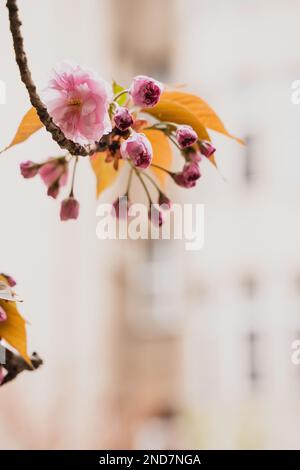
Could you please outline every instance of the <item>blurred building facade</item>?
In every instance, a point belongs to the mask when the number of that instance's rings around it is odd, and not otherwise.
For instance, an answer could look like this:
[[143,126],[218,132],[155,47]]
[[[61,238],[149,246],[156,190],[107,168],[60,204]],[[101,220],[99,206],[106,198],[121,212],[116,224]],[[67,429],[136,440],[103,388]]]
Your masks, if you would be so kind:
[[[69,57],[99,68],[105,76],[127,84],[132,76],[142,73],[152,75],[169,84],[187,83],[189,89],[206,99],[224,120],[229,130],[247,140],[246,148],[213,133],[217,149],[218,170],[203,162],[203,177],[196,189],[188,191],[168,187],[172,200],[205,204],[205,247],[199,252],[186,252],[181,241],[101,242],[95,236],[94,178],[86,164],[80,171],[80,194],[83,210],[79,224],[61,228],[57,220],[56,209],[42,197],[40,186],[29,186],[16,177],[16,161],[24,160],[24,153],[33,152],[37,161],[42,148],[50,154],[58,149],[45,135],[36,137],[23,148],[14,150],[15,162],[4,162],[2,184],[17,214],[25,197],[28,213],[23,238],[29,249],[25,255],[16,235],[11,239],[11,227],[17,232],[21,219],[11,221],[3,236],[5,246],[17,245],[14,253],[2,253],[6,269],[16,274],[23,289],[33,331],[31,341],[47,360],[42,372],[22,377],[1,393],[0,448],[299,448],[300,408],[298,404],[300,369],[291,363],[291,342],[300,335],[299,301],[300,295],[299,217],[298,179],[300,140],[298,129],[300,109],[290,103],[291,82],[300,77],[297,55],[299,4],[293,1],[181,0],[100,0],[78,1],[78,7],[72,14],[72,30],[66,20],[73,5],[70,0],[49,2],[49,18],[43,34],[37,18],[43,15],[43,7],[36,6],[33,14],[26,1],[20,1],[24,19],[24,31],[35,76],[41,85],[47,78],[47,71],[57,61]],[[11,101],[15,90],[21,104],[20,117],[28,105],[25,93],[20,84],[12,57],[8,54],[1,62],[5,71],[3,79],[11,84]],[[8,52],[11,48],[5,10],[1,8],[1,39]],[[9,136],[15,127],[17,111],[11,107],[0,113],[9,117],[3,126]],[[28,252],[36,252],[38,245],[42,258],[29,256]],[[54,21],[57,35],[48,43]],[[36,47],[36,35],[42,38],[40,47]],[[33,264],[28,277],[28,266],[33,257]],[[17,196],[11,187],[19,188]],[[85,34],[89,24],[91,35]],[[104,196],[109,200],[113,191]]]

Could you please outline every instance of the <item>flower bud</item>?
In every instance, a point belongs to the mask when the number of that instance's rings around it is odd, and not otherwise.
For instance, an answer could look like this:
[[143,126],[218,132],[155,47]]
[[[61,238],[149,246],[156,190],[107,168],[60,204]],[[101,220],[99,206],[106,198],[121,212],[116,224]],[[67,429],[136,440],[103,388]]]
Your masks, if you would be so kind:
[[54,184],[49,187],[47,191],[47,195],[55,199],[56,199],[57,195],[58,197],[59,191],[59,185],[56,181]]
[[55,199],[59,193],[59,189],[66,184],[68,175],[68,165],[64,158],[52,158],[40,166],[39,173],[43,181],[48,189],[47,194]]
[[67,164],[64,159],[62,160],[54,158],[43,164],[40,168],[39,173],[43,181],[48,188],[54,183],[58,182],[62,185],[66,184]]
[[4,309],[0,306],[0,323],[1,323],[7,320],[7,315]]
[[152,78],[145,76],[141,75],[134,78],[130,88],[129,92],[135,105],[145,108],[151,107],[155,106],[158,102],[160,98],[163,89],[163,85],[159,82]]
[[182,152],[187,162],[201,163],[199,162],[201,162],[203,158],[200,152],[201,151],[199,151],[192,147],[185,148]]
[[200,148],[200,152],[206,157],[209,158],[216,150],[212,145],[210,142],[206,141],[200,141],[199,144]]
[[201,177],[201,175],[199,167],[197,163],[192,162],[190,163],[186,163],[184,166],[182,171],[173,175],[173,178],[176,183],[177,184],[182,187],[187,188],[191,188],[195,186],[196,185],[196,181]]
[[62,201],[61,205],[60,216],[61,221],[65,221],[71,219],[77,219],[79,214],[79,204],[77,200],[74,197],[70,196],[70,197]]
[[135,133],[128,139],[122,143],[121,148],[121,154],[124,159],[129,158],[137,168],[145,169],[150,165],[152,158],[152,148],[151,144],[147,138],[144,134],[137,134]]
[[119,107],[114,115],[113,119],[116,126],[119,130],[124,131],[128,130],[132,125],[133,123],[133,118],[127,108],[123,107]]
[[35,176],[38,172],[40,167],[40,165],[35,163],[31,161],[25,161],[27,162],[22,162],[20,165],[20,170],[23,177],[27,179],[27,178],[31,178]]
[[126,218],[130,204],[126,195],[125,196],[119,197],[116,199],[112,205],[112,215],[116,217],[118,219],[126,219]]
[[166,210],[171,208],[171,201],[164,193],[160,192],[158,202],[159,206],[163,206],[160,208],[162,208]]
[[148,215],[149,219],[153,225],[157,227],[161,227],[164,222],[164,217],[162,211],[155,206],[156,205],[151,205],[151,207],[149,210]]
[[6,279],[6,280],[10,287],[12,287],[16,286],[17,283],[16,283],[15,279],[8,275],[3,273],[0,274]]
[[197,142],[198,138],[197,134],[191,126],[186,125],[182,125],[177,127],[176,135],[176,139],[180,147],[184,149],[192,145]]

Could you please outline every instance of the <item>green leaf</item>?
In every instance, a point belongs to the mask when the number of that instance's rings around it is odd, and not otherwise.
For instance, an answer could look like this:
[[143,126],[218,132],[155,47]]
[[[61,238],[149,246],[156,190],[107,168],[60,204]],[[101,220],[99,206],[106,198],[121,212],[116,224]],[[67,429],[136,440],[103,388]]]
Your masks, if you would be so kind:
[[[112,85],[114,96],[121,92],[125,90],[125,87],[123,87],[115,82],[114,80]],[[123,93],[117,100],[117,103],[121,106],[123,106],[125,103],[127,98],[127,94]]]

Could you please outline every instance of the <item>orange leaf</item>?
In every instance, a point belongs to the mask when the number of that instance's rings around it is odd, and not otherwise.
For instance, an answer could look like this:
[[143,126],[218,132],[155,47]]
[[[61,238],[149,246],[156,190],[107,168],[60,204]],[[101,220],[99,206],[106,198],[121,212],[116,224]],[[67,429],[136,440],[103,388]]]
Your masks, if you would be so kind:
[[[0,339],[2,338],[9,344],[16,349],[28,364],[31,365],[30,359],[27,353],[27,338],[25,325],[25,321],[18,311],[16,302],[8,301],[0,299],[0,306],[3,308],[7,315],[7,320],[0,323]],[[0,275],[0,281],[7,283],[7,279],[2,275]]]
[[[143,131],[151,143],[153,151],[153,158],[152,162],[169,170],[171,165],[173,153],[170,145],[169,140],[164,133],[158,130],[145,130]],[[154,173],[163,188],[165,183],[167,173],[161,170],[155,168],[151,168],[151,171]]]
[[197,133],[200,140],[211,140],[204,126],[195,112],[191,109],[189,105],[183,104],[174,100],[172,96],[169,97],[169,92],[165,92],[156,106],[152,108],[147,108],[142,111],[153,116],[162,121],[169,121],[174,122],[178,124],[186,124],[192,126]]
[[43,125],[40,120],[35,109],[36,108],[31,108],[25,115],[22,120],[14,137],[12,141],[2,152],[26,140],[34,133],[43,127]]
[[[98,152],[90,158],[90,160],[92,167],[97,179],[96,193],[97,199],[103,191],[113,185],[119,174],[118,170],[115,170],[113,166],[113,162],[109,163],[105,162],[106,152]],[[118,165],[122,165],[122,160],[120,160]]]
[[[229,137],[234,139],[241,144],[246,144],[243,140],[236,137],[230,134],[225,127],[222,121],[209,105],[201,98],[192,94],[179,91],[173,91],[169,92],[167,91],[162,94],[161,99],[157,106],[152,109],[159,107],[161,100],[174,102],[186,108],[200,121],[202,125],[217,132],[221,133]],[[178,122],[175,115],[172,121]],[[186,123],[192,125],[192,124],[188,122]]]
[[7,320],[0,323],[0,337],[4,339],[6,342],[16,349],[28,364],[32,364],[27,353],[27,338],[25,325],[25,321],[18,311],[17,309],[16,302],[0,300],[0,305],[5,311],[7,315]]

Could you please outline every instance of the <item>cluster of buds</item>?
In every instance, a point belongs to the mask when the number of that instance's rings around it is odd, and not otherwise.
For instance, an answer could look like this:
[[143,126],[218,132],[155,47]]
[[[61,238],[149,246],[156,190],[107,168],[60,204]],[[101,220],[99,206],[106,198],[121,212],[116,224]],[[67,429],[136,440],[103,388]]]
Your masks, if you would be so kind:
[[[27,179],[39,175],[47,188],[47,195],[55,199],[57,198],[61,188],[67,184],[69,169],[69,162],[67,157],[52,157],[41,163],[35,163],[31,161],[27,161],[20,164],[20,168],[22,176]],[[79,213],[79,202],[73,197],[72,188],[69,197],[62,201],[61,206],[60,217],[62,221],[77,218]]]
[[[141,75],[134,78],[129,88],[121,90],[113,96],[112,89],[109,84],[92,72],[65,62],[53,76],[44,95],[44,101],[53,120],[63,131],[66,137],[81,144],[97,144],[99,150],[106,153],[105,161],[117,170],[120,158],[130,165],[129,179],[125,196],[129,199],[129,191],[133,173],[138,177],[147,195],[149,203],[149,215],[153,221],[152,200],[144,177],[154,185],[158,192],[158,205],[168,209],[171,204],[170,200],[160,189],[157,184],[145,170],[152,166],[167,172],[176,184],[185,188],[193,188],[201,175],[199,164],[204,156],[209,158],[216,149],[208,142],[199,140],[198,136],[194,129],[188,125],[181,125],[171,122],[158,121],[152,122],[142,120],[138,114],[154,106],[159,102],[164,86],[155,79]],[[25,162],[21,164],[21,173],[26,179],[39,175],[47,187],[47,194],[56,199],[61,188],[67,184],[69,169],[69,165],[74,161],[71,187],[68,197],[62,201],[60,215],[62,221],[78,218],[79,204],[74,195],[74,186],[75,174],[78,157],[69,154],[62,157],[52,158],[42,163]],[[184,159],[182,171],[175,173],[152,163],[153,153],[151,143],[143,132],[144,128],[161,130],[180,151]],[[154,214],[155,225],[163,224],[163,213],[158,208],[158,214]],[[115,214],[119,214],[117,199],[114,204]]]

